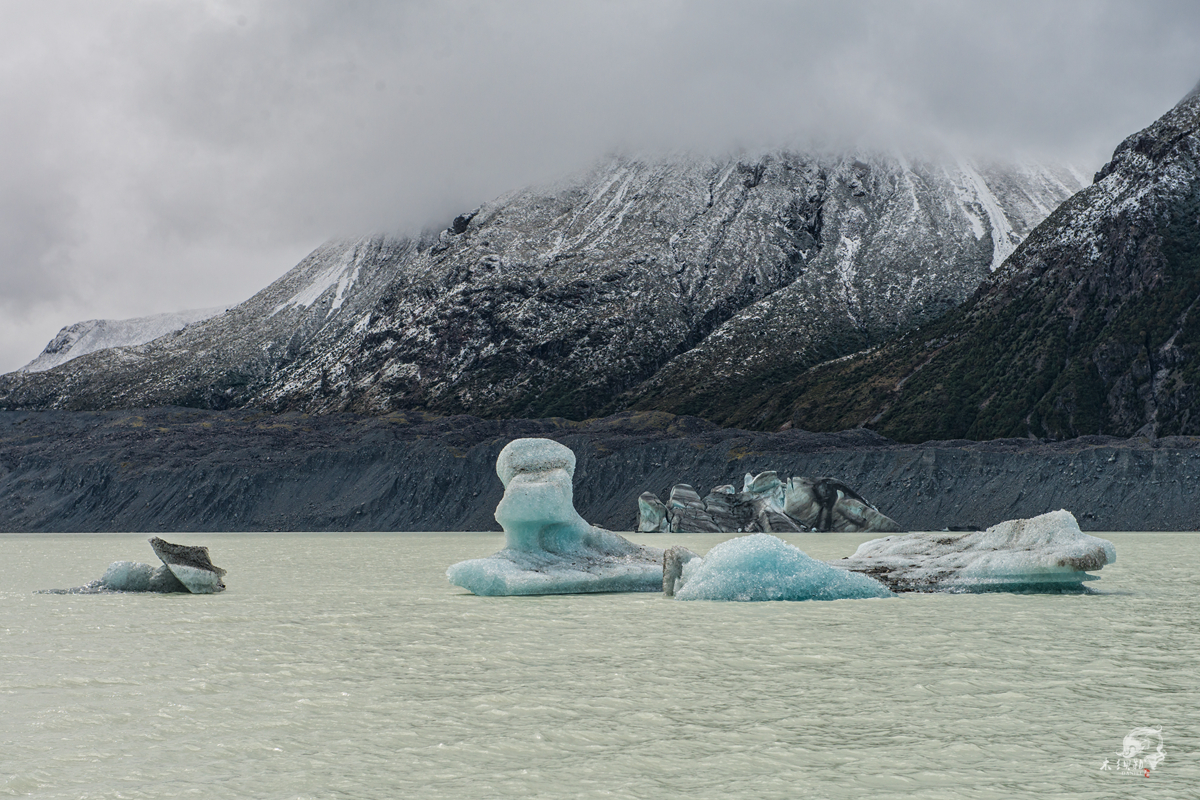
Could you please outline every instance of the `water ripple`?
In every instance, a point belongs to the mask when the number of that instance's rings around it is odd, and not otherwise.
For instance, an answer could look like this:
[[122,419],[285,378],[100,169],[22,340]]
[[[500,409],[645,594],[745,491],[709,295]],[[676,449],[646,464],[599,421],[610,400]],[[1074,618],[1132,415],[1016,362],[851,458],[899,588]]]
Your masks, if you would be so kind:
[[[144,536],[10,536],[0,542],[0,796],[123,798],[247,797],[280,798],[409,797],[436,798],[839,798],[1186,797],[1199,782],[1200,711],[1193,700],[1200,678],[1199,536],[1165,534],[1114,534],[1121,560],[1103,571],[1102,592],[1092,595],[924,595],[886,600],[759,604],[677,603],[651,595],[478,599],[446,584],[445,565],[495,550],[497,535],[324,535],[214,535],[182,537],[209,546],[231,570],[222,595],[33,595],[32,590],[83,583],[115,559],[140,557]],[[1100,770],[1131,727],[1161,724],[1168,757],[1148,780]],[[792,536],[797,545],[823,558],[850,553],[864,536]],[[672,537],[703,551],[719,538]]]

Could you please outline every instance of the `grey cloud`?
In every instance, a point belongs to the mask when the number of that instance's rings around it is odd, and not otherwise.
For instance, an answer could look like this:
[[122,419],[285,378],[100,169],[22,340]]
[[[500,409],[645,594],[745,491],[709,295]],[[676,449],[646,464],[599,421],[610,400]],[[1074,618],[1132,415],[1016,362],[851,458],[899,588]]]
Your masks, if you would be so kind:
[[0,36],[0,110],[0,315],[0,371],[31,360],[30,334],[41,342],[75,318],[130,316],[238,301],[287,269],[296,255],[331,234],[435,225],[502,192],[585,166],[611,150],[756,148],[804,141],[941,144],[997,151],[1028,150],[1095,170],[1121,138],[1156,118],[1200,79],[1200,8],[1191,2],[894,2],[604,2],[379,2],[190,0],[112,4],[51,0],[35,4],[8,3]]

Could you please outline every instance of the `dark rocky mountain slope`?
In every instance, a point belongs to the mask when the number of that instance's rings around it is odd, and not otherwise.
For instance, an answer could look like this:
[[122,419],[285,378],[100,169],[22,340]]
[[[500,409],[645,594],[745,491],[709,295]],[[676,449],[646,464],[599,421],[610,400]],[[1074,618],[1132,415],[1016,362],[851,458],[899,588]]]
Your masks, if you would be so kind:
[[612,160],[585,176],[552,187],[515,193],[455,219],[448,229],[416,240],[381,236],[327,244],[246,303],[147,343],[92,352],[42,372],[19,372],[0,377],[0,408],[115,409],[172,405],[216,409],[253,407],[279,412],[384,414],[405,409],[498,418],[560,416],[578,420],[637,404],[728,421],[738,409],[736,398],[782,384],[804,368],[937,318],[963,301],[1039,221],[1080,186],[1070,172],[1033,165],[990,166],[954,160],[916,162],[893,156],[831,156],[778,152],[745,159]]
[[809,429],[831,430],[864,425],[901,441],[955,438],[1033,437],[1063,439],[1089,434],[1132,436],[1200,435],[1200,120],[1200,86],[1158,121],[1124,141],[1090,186],[1059,207],[980,288],[968,303],[940,320],[859,355],[810,370],[777,392],[759,394],[732,421],[767,428],[789,424]]

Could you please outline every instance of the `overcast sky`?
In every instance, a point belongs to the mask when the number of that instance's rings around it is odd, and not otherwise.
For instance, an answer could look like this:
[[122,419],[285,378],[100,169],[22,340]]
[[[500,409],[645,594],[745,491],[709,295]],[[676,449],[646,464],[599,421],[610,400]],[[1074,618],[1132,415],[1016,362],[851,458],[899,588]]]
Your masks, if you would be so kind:
[[1150,123],[1200,81],[1200,4],[1194,0],[1066,1],[695,2],[642,0],[594,2],[353,2],[349,0],[0,0],[0,373],[30,361],[63,325],[88,318],[121,318],[240,302],[283,273],[320,242],[334,235],[438,225],[500,193],[582,168],[614,150],[759,148],[806,140],[940,142],[996,153],[1018,150],[1095,171],[1124,136]]

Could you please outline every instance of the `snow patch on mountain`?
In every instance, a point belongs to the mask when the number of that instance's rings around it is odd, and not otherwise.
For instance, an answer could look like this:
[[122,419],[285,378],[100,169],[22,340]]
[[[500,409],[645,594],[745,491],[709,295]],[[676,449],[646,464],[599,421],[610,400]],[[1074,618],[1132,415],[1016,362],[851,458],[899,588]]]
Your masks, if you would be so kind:
[[64,327],[47,345],[40,355],[18,371],[23,372],[42,372],[92,352],[119,347],[138,346],[175,332],[195,323],[210,319],[225,312],[226,306],[183,311],[121,320],[94,319],[78,322]]
[[97,353],[64,372],[0,377],[0,407],[96,407],[168,405],[378,414],[412,408],[495,417],[587,416],[640,403],[724,419],[719,402],[808,366],[858,350],[935,317],[971,296],[997,257],[992,240],[1023,236],[1072,191],[1014,164],[971,164],[978,180],[968,180],[954,161],[907,160],[883,154],[829,155],[781,151],[750,157],[613,158],[581,176],[510,194],[455,218],[446,229],[413,238],[383,235],[327,242],[273,284],[228,313],[143,349]]
[[[958,165],[962,175],[973,190],[976,202],[981,206],[988,219],[993,245],[993,256],[988,270],[994,272],[1015,249],[1021,239],[1014,231],[1008,217],[997,198],[983,177],[971,164],[964,160],[960,160]],[[971,218],[973,231],[977,239],[982,238],[982,226],[977,216],[964,205],[962,210]],[[1048,213],[1043,206],[1039,209],[1043,215]]]
[[359,267],[355,250],[351,249],[344,252],[324,269],[317,272],[310,282],[285,301],[274,308],[269,316],[274,316],[289,307],[298,307],[309,308],[315,303],[330,289],[336,286],[336,292],[328,313],[331,313],[342,306],[347,290],[353,286],[358,277]]

